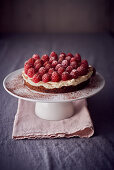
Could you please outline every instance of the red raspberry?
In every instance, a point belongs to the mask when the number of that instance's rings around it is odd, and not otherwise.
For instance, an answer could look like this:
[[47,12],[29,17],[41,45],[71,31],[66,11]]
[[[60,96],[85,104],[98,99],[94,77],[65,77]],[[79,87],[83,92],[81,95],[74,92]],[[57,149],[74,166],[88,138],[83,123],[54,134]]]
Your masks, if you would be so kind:
[[37,59],[34,64],[34,66],[40,63],[42,64],[42,61],[39,59]]
[[59,58],[58,61],[59,64],[61,64],[64,59],[63,58]]
[[50,64],[46,64],[45,69],[48,71],[51,67],[51,65]]
[[34,83],[37,83],[42,80],[42,78],[40,74],[36,73],[33,77],[32,79]]
[[45,67],[41,67],[39,70],[39,74],[43,75],[44,73],[45,75],[46,71]]
[[45,62],[49,60],[49,56],[45,54],[45,55],[42,56],[41,59],[44,63]]
[[50,68],[48,72],[50,75],[54,72],[54,68]]
[[35,73],[35,69],[33,68],[29,68],[27,74],[31,79]]
[[33,65],[35,61],[35,59],[34,58],[30,58],[28,61],[28,63]]
[[62,62],[62,66],[66,68],[69,64],[68,60],[63,60]]
[[33,54],[32,58],[36,59],[34,60],[40,59],[40,56],[37,54]]
[[56,60],[57,58],[57,54],[53,51],[52,53],[51,51],[50,57],[55,57]]
[[34,66],[34,67],[36,71],[38,71],[42,65],[43,64],[39,63]]
[[72,57],[74,56],[70,53],[69,53],[66,55]]
[[70,61],[72,59],[70,58],[72,57],[68,56],[64,59]]
[[71,66],[76,69],[78,67],[78,63],[75,61],[74,61],[70,63],[70,67]]
[[47,73],[42,76],[42,81],[45,82],[45,83],[50,81],[50,75]]
[[59,63],[55,60],[53,60],[52,63],[52,67],[57,67],[55,66]]
[[50,57],[49,62],[52,63],[55,59],[56,61],[56,57],[54,56],[52,57]]
[[72,66],[68,66],[66,69],[66,70],[69,74],[72,70],[74,68]]
[[50,64],[49,61],[46,61],[43,65],[44,67],[48,64]]
[[88,70],[87,68],[86,68],[82,65],[77,68],[78,74],[79,76],[83,76],[83,75],[87,74]]
[[67,55],[63,52],[59,54],[62,55],[66,56]]
[[81,65],[85,66],[84,67],[88,68],[88,64],[87,60],[82,60],[81,63]]
[[65,53],[61,53],[59,56],[59,58],[63,58],[63,61],[65,59],[66,55]]
[[75,56],[71,58],[70,62],[77,61]]
[[78,71],[75,69],[73,69],[70,74],[73,79],[76,79],[78,76]]
[[81,62],[81,57],[79,53],[76,53],[75,56],[76,61]]
[[57,69],[63,66],[61,64],[57,64],[55,68],[55,70],[59,70]]
[[59,82],[60,80],[60,76],[58,72],[54,71],[52,74],[51,79],[53,82]]
[[61,68],[58,68],[58,73],[61,75],[65,70],[63,67],[59,67]]
[[68,72],[63,72],[62,75],[62,80],[65,81],[70,79],[70,76]]
[[26,69],[30,69],[28,68],[32,67],[32,64],[29,64],[27,61],[24,65],[25,70]]

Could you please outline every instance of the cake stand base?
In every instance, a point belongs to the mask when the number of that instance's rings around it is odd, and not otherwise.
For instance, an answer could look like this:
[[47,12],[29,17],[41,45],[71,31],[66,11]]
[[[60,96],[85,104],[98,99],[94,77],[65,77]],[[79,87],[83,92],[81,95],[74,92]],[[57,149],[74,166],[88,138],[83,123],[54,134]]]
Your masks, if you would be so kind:
[[35,114],[39,117],[46,120],[61,120],[66,119],[70,117],[74,114],[74,109],[73,104],[72,102],[68,102],[54,103],[44,103],[36,102],[35,109]]

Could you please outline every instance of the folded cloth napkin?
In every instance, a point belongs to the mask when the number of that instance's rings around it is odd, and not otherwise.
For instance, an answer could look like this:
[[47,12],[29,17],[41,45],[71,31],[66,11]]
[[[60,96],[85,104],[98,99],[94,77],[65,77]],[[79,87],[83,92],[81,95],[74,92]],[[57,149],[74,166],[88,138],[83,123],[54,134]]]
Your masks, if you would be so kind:
[[54,138],[67,137],[67,138],[76,136],[83,137],[90,137],[94,134],[94,130],[92,120],[91,120],[89,112],[87,108],[87,103],[85,99],[73,102],[75,109],[75,114],[70,118],[58,121],[54,121],[44,120],[35,115],[35,102],[31,102],[20,99],[19,99],[18,103],[18,107],[14,122],[13,131],[12,137],[15,139],[22,139],[29,138],[27,139],[46,138]]

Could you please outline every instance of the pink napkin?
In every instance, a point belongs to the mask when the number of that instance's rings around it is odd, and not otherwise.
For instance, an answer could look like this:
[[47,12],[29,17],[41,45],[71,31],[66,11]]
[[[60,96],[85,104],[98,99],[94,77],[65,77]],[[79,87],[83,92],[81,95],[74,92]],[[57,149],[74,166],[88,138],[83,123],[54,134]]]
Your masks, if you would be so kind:
[[94,130],[92,120],[91,120],[89,112],[87,108],[87,104],[86,100],[79,100],[75,102],[73,102],[74,104],[75,110],[75,114],[70,118],[59,121],[52,121],[44,120],[35,115],[35,103],[19,99],[18,103],[18,107],[14,122],[13,131],[12,137],[15,139],[22,139],[29,138],[27,139],[46,138],[54,138],[67,137],[67,138],[76,136],[83,137],[90,137],[94,134]]

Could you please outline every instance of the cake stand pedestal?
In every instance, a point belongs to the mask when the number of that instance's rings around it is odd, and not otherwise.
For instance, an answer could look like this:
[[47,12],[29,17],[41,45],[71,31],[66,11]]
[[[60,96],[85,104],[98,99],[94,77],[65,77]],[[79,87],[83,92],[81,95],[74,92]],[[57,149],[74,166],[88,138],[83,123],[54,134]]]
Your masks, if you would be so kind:
[[71,117],[74,113],[73,101],[75,101],[81,99],[87,98],[96,94],[104,87],[105,83],[105,81],[101,74],[100,75],[97,71],[95,76],[91,78],[91,81],[89,85],[80,91],[79,95],[77,90],[77,92],[57,94],[53,94],[49,93],[50,94],[44,93],[34,92],[26,87],[23,83],[23,79],[21,75],[23,70],[23,68],[20,69],[15,71],[6,76],[3,82],[3,85],[6,91],[13,96],[17,98],[33,102],[35,102],[35,114],[41,118],[43,119],[50,120],[62,120]]
[[62,120],[70,117],[74,114],[74,110],[73,103],[71,102],[63,102],[59,103],[61,102],[53,103],[44,103],[36,102],[35,109],[35,114],[41,118],[43,119],[50,120]]

